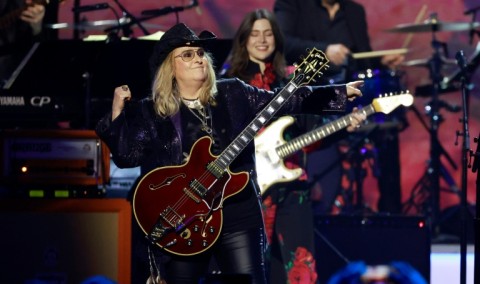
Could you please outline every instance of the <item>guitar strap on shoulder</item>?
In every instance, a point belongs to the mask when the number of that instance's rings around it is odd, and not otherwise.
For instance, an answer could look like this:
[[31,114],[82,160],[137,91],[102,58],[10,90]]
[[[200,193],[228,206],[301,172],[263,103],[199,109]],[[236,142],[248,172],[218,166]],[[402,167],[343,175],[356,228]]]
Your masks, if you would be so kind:
[[149,244],[147,248],[148,250],[149,265],[150,271],[150,276],[147,281],[147,284],[162,284],[166,283],[162,278],[161,273],[161,269],[157,263],[156,257],[151,248],[152,244]]

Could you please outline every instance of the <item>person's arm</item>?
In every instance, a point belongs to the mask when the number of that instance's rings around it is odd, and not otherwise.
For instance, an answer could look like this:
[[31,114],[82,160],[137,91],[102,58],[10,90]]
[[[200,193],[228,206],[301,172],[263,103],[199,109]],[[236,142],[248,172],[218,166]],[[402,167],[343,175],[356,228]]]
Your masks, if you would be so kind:
[[35,36],[39,36],[42,31],[43,20],[45,16],[45,6],[41,5],[42,4],[33,3],[32,0],[26,0],[27,8],[21,13],[20,18],[23,21],[29,24],[32,30],[32,35]]
[[354,81],[346,84],[322,86],[312,86],[306,87],[311,90],[311,94],[306,97],[302,104],[302,113],[323,114],[326,112],[345,112],[347,100],[352,101],[357,97],[363,96],[359,88],[365,83],[362,81]]
[[[306,86],[297,88],[289,98],[278,111],[276,115],[304,113],[321,114],[327,111],[333,111],[344,112],[346,108],[346,101],[362,95],[359,87],[363,85],[363,81],[357,81],[346,84],[322,86]],[[277,88],[273,91],[268,91],[251,86],[238,79],[229,79],[224,81],[225,83],[220,84],[222,89],[228,87],[224,91],[228,93],[232,105],[239,105],[248,104],[252,113],[256,113],[264,108],[271,100],[274,96],[284,89]]]
[[149,147],[151,139],[148,128],[150,121],[142,115],[147,113],[146,108],[151,104],[146,100],[132,102],[112,119],[113,115],[111,112],[104,116],[98,123],[95,130],[100,139],[105,142],[112,154],[113,159],[119,168],[126,168],[139,166],[144,158],[151,150]]

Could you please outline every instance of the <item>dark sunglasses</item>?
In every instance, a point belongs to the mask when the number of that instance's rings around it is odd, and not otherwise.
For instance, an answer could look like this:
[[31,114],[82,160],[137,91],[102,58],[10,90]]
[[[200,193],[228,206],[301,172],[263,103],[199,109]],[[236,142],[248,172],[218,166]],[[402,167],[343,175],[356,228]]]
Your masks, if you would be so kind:
[[176,58],[181,57],[184,62],[188,62],[192,60],[195,56],[195,52],[197,54],[199,58],[203,58],[205,55],[205,50],[203,49],[192,50],[186,50],[184,51],[180,54],[174,57]]

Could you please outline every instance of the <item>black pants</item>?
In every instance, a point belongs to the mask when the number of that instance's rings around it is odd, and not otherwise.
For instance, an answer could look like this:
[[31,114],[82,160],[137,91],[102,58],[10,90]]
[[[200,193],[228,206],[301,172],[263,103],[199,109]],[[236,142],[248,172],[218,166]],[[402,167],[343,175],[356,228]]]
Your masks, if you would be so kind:
[[[237,275],[236,277],[243,277],[250,279],[245,283],[260,284],[265,284],[264,243],[263,228],[239,232],[223,234],[211,250],[209,250],[204,253],[192,256],[170,256],[168,261],[165,262],[166,279],[167,283],[184,284],[197,284],[201,279],[205,279],[208,272],[210,262],[213,255],[218,268],[225,277]],[[207,279],[200,283],[209,283]],[[220,282],[211,282],[215,284]]]
[[[160,253],[157,246],[153,246],[156,262],[163,278],[166,278],[167,284],[172,284],[187,283],[191,284],[206,283],[221,283],[266,284],[265,274],[264,253],[265,249],[264,234],[264,228],[259,228],[233,233],[223,234],[212,248],[203,253],[192,256],[174,256]],[[150,274],[150,265],[148,259],[147,244],[144,236],[136,224],[133,224],[133,244],[134,246],[132,258],[132,283],[137,284],[144,284]],[[215,263],[215,270],[221,271],[222,277],[228,279],[229,276],[236,281],[220,282],[217,280],[210,282],[208,275],[212,257]],[[249,279],[245,281],[237,282],[241,279]]]

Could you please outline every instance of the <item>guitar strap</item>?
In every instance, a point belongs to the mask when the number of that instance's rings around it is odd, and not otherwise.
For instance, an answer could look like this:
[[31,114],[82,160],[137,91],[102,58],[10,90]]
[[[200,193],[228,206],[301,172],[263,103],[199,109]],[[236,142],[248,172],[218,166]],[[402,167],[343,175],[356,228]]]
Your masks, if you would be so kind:
[[148,280],[147,279],[147,284],[159,284],[166,283],[162,278],[161,273],[161,269],[157,263],[156,257],[152,250],[151,249],[152,244],[149,244],[147,248],[148,250],[148,254],[150,270],[150,276]]

